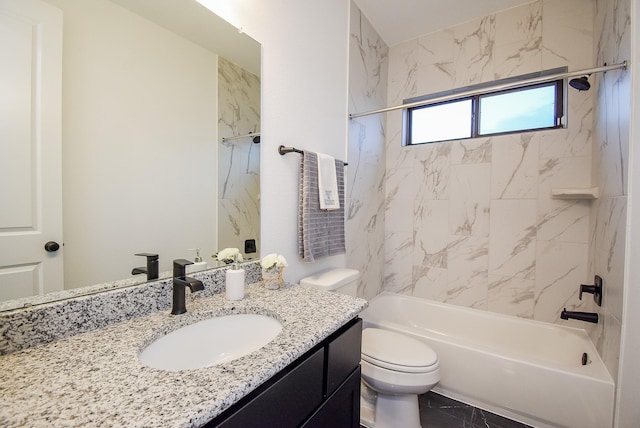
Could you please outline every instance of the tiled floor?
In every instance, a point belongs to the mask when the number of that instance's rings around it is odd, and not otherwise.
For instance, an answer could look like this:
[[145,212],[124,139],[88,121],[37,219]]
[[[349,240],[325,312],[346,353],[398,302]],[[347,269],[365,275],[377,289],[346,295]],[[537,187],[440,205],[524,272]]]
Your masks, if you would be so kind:
[[420,413],[421,423],[423,428],[527,428],[528,426],[454,400],[445,397],[432,392],[420,396]]

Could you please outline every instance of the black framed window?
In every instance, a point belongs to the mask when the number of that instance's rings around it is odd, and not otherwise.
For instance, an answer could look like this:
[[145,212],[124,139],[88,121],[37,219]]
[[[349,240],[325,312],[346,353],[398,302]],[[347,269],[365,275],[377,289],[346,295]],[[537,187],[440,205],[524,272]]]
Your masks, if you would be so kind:
[[500,91],[489,91],[471,96],[453,99],[438,103],[430,103],[426,99],[425,104],[406,109],[405,114],[405,145],[412,145],[531,131],[564,127],[563,120],[565,108],[564,97],[564,80],[560,80],[523,86]]

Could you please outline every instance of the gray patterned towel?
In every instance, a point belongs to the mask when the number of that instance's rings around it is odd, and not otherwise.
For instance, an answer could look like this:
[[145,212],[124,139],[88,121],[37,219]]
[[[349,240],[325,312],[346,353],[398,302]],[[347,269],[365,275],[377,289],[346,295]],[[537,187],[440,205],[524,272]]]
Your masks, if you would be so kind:
[[320,210],[318,183],[317,156],[314,152],[304,151],[301,160],[299,184],[298,236],[299,257],[306,262],[313,262],[316,258],[334,255],[345,254],[344,209],[344,162],[336,159],[336,170],[340,208],[333,210]]

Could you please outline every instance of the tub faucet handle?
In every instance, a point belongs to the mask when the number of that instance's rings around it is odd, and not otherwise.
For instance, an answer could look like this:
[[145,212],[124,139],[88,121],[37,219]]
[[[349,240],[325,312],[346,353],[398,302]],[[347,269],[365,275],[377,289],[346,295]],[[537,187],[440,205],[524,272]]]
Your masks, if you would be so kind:
[[603,305],[602,304],[602,278],[596,275],[594,279],[594,285],[589,285],[581,284],[579,292],[579,300],[582,300],[582,293],[588,293],[593,294],[595,303],[599,306]]

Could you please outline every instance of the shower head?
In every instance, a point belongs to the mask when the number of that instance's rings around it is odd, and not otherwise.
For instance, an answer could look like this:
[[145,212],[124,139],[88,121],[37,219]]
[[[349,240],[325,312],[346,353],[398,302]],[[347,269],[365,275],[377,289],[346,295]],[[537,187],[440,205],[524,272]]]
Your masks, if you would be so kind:
[[259,136],[254,136],[252,140],[253,143],[256,144],[260,144],[261,140],[260,142],[260,136],[258,135]]
[[590,84],[588,80],[589,76],[585,75],[578,78],[571,79],[568,84],[575,89],[579,91],[586,91],[590,89]]

